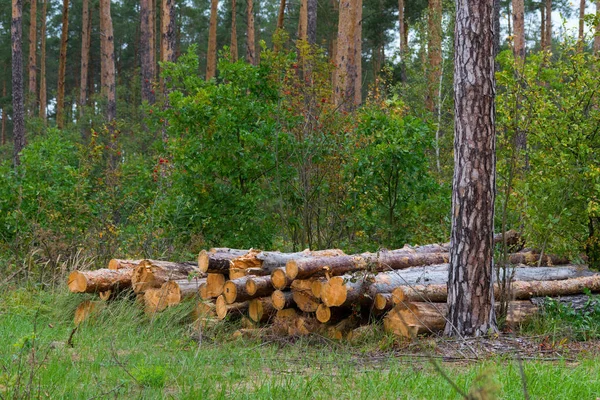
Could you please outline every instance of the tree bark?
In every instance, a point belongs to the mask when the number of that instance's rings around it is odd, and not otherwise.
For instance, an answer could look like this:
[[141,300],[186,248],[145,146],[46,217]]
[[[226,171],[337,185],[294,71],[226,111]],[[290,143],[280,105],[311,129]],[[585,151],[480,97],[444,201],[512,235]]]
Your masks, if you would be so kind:
[[231,0],[231,36],[230,55],[231,61],[236,62],[238,59],[238,51],[237,36],[236,13],[237,13],[236,6],[236,0]]
[[585,23],[585,19],[584,21],[585,16],[586,0],[580,0],[579,11],[579,17],[578,42],[581,50],[583,49],[584,31]]
[[399,18],[399,51],[400,59],[401,77],[401,81],[404,82],[406,81],[406,58],[408,50],[408,46],[407,37],[404,33],[406,29],[405,12],[405,0],[398,0]]
[[247,291],[246,287],[246,283],[249,278],[248,276],[244,277],[226,281],[223,289],[223,295],[227,304],[231,304],[237,302],[242,302],[254,298]]
[[155,92],[154,88],[156,72],[156,54],[153,46],[154,40],[155,28],[153,23],[154,19],[154,14],[156,11],[153,7],[153,0],[140,0],[140,52],[141,84],[141,95],[142,101],[146,101],[150,104],[154,104],[156,100]]
[[256,65],[257,61],[256,56],[255,31],[255,22],[253,0],[247,0],[247,49],[246,58],[248,62],[253,65]]
[[69,290],[74,293],[96,293],[110,290],[112,291],[129,287],[132,285],[133,269],[110,270],[108,269],[101,269],[92,271],[74,271],[69,274],[68,281]]
[[206,277],[198,269],[196,265],[192,263],[175,263],[166,261],[146,260],[142,260],[138,266],[134,270],[132,278],[132,285],[135,293],[142,293],[151,288],[160,288],[166,281],[173,280],[186,279],[192,275],[198,277]]
[[524,17],[524,0],[512,0],[513,25],[514,35],[513,33],[514,41],[513,50],[515,59],[523,63],[525,56],[525,40]]
[[206,80],[208,81],[212,79],[216,76],[217,52],[217,22],[218,4],[218,0],[211,0],[211,7],[209,29],[209,35],[207,55]]
[[31,4],[30,9],[29,45],[29,58],[28,62],[29,80],[29,86],[28,90],[29,94],[29,99],[28,112],[29,116],[33,116],[37,108],[37,0],[30,0]]
[[362,37],[362,0],[341,0],[339,6],[339,18],[337,40],[336,62],[334,94],[335,104],[344,110],[351,111],[357,107],[360,103],[361,95],[361,47],[360,45]]
[[176,42],[176,20],[174,0],[162,0],[161,27],[161,62],[175,62],[176,60],[175,56]]
[[301,0],[300,5],[297,36],[298,40],[307,41],[307,9],[308,8],[307,3],[308,0]]
[[477,2],[458,0],[456,9],[454,78],[455,120],[454,158],[455,164],[453,181],[451,251],[448,284],[449,315],[445,331],[446,335],[477,336],[486,335],[496,330],[496,319],[493,306],[494,302],[492,286],[493,272],[495,176],[495,99],[493,18],[494,0],[484,0]]
[[130,268],[136,268],[143,260],[118,259],[111,259],[108,264],[108,269],[115,270]]
[[217,299],[215,303],[217,315],[217,319],[221,320],[225,319],[229,314],[230,318],[238,318],[242,317],[244,313],[246,313],[249,307],[249,302],[247,301],[235,303],[231,304],[226,302],[224,295],[220,295]]
[[442,53],[442,1],[440,0],[429,0],[428,13],[428,65],[427,69],[428,83],[428,94],[426,100],[426,106],[430,112],[435,112],[436,108],[436,100],[438,99],[439,81],[441,73]]
[[600,53],[600,0],[596,0],[596,15],[597,17],[599,22],[597,24],[595,28],[595,33],[593,45],[593,49],[595,54],[596,54]]
[[112,135],[112,123],[116,117],[116,87],[115,62],[113,27],[111,15],[111,0],[100,0],[100,25],[101,47],[101,81],[102,93],[107,101],[106,117],[109,125],[109,129]]
[[231,270],[239,270],[259,268],[263,270],[269,275],[278,268],[284,267],[289,261],[315,257],[330,257],[344,255],[344,252],[338,249],[315,251],[305,250],[301,252],[293,253],[270,252],[257,250],[252,249],[246,254],[231,260]]
[[12,42],[12,94],[13,112],[12,116],[13,126],[14,150],[13,163],[15,167],[20,166],[20,154],[26,144],[24,116],[24,101],[22,45],[22,9],[23,7],[22,0],[12,0],[11,40]]
[[67,54],[68,28],[69,0],[63,0],[62,15],[62,26],[58,75],[58,82],[56,111],[56,121],[58,129],[63,129],[65,125],[65,120],[64,111],[65,107],[64,103],[65,93],[66,64]]
[[311,280],[304,280],[296,279],[291,284],[291,290],[293,299],[299,309],[305,312],[315,312],[321,302],[320,299],[313,295],[311,285],[312,284]]
[[543,51],[546,47],[546,10],[545,5],[543,2],[540,7],[541,21],[540,32],[541,30],[540,37],[540,46]]
[[46,69],[46,44],[47,10],[48,0],[41,0],[43,3],[41,19],[41,27],[40,31],[41,41],[40,48],[41,46],[40,65],[40,77],[39,110],[39,115],[45,125],[47,121],[47,92]]
[[545,14],[546,16],[545,22],[546,22],[545,32],[546,36],[545,41],[545,50],[551,50],[552,46],[552,0],[545,0],[545,4],[546,10]]
[[277,29],[284,29],[284,22],[285,14],[286,0],[280,0],[280,4],[278,13],[277,24]]
[[271,278],[270,276],[258,277],[253,276],[249,276],[246,282],[246,290],[250,296],[259,297],[269,296],[273,293],[275,289],[272,285]]
[[251,320],[255,322],[260,323],[266,322],[274,316],[278,310],[273,305],[272,301],[270,297],[264,298],[258,298],[250,300],[249,303],[248,315]]
[[198,266],[201,272],[220,273],[225,274],[229,273],[230,266],[233,259],[242,256],[248,252],[248,250],[244,250],[224,248],[213,248],[207,251],[202,249],[198,256]]
[[83,0],[82,5],[82,35],[81,58],[80,90],[79,101],[79,117],[83,119],[84,112],[84,108],[87,104],[88,92],[87,94],[88,85],[89,59],[91,40],[91,22],[89,6],[89,0]]

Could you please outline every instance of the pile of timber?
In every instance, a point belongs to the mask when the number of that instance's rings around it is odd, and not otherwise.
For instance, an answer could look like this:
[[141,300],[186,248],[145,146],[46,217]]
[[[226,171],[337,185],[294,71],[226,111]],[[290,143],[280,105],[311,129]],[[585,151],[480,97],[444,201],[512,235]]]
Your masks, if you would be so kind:
[[[107,269],[92,271],[73,271],[68,278],[69,290],[78,293],[97,293],[104,302],[125,291],[135,295],[147,314],[153,314],[177,305],[188,298],[197,303],[192,316],[200,328],[219,321],[243,318],[245,328],[237,332],[235,336],[251,336],[266,333],[297,336],[316,332],[336,339],[357,337],[367,330],[364,325],[382,319],[385,330],[405,337],[438,332],[446,326],[449,244],[431,244],[417,247],[406,246],[401,249],[349,255],[338,249],[289,253],[269,251],[216,248],[201,251],[196,262],[179,263],[151,260],[111,260]],[[507,324],[516,325],[539,312],[535,298],[575,295],[587,291],[600,292],[600,277],[583,266],[570,265],[568,260],[524,249],[509,255],[508,260],[515,265],[511,287],[513,295],[508,307]],[[76,315],[77,324],[97,310],[104,308],[101,302],[85,301]],[[494,239],[499,242],[505,239],[509,245],[515,245],[521,240],[517,234],[511,231]]]

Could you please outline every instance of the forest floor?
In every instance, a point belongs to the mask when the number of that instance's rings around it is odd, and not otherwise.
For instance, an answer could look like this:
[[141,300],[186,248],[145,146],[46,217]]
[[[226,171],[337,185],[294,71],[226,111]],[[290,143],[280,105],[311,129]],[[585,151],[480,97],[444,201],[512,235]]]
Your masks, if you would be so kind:
[[170,309],[150,319],[128,299],[115,301],[95,319],[82,324],[72,336],[72,346],[67,344],[73,331],[73,312],[83,297],[68,294],[66,288],[52,292],[30,289],[5,289],[0,294],[0,398],[73,398],[82,399],[127,398],[228,399],[242,398],[263,399],[390,399],[441,399],[462,398],[457,390],[484,398],[522,399],[526,390],[531,399],[594,399],[600,396],[600,341],[577,342],[568,340],[553,332],[501,335],[497,338],[482,340],[453,340],[438,338],[424,338],[412,343],[402,342],[376,329],[359,343],[340,343],[318,336],[295,339],[231,339],[231,333],[237,328],[234,323],[225,323],[200,334],[186,319],[192,304]]

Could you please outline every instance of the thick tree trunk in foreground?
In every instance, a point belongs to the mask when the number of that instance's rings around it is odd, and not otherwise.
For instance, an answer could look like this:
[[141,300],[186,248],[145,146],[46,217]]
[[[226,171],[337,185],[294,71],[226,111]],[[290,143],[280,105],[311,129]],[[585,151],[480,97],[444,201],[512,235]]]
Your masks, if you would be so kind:
[[80,84],[79,105],[79,115],[82,119],[84,112],[84,108],[87,104],[88,94],[87,92],[88,88],[89,58],[91,41],[91,27],[92,29],[89,6],[89,0],[83,0],[82,7],[82,35],[81,58]]
[[68,281],[68,286],[71,292],[76,293],[93,293],[126,288],[131,286],[132,282],[133,270],[131,269],[112,270],[106,269],[100,269],[92,271],[74,271],[69,274]]
[[68,31],[69,0],[63,0],[62,15],[62,26],[58,75],[58,82],[56,111],[56,119],[57,127],[60,129],[64,128],[65,121],[64,120],[64,107],[66,68],[67,51]]
[[255,66],[257,62],[256,55],[255,32],[255,22],[254,11],[253,0],[247,0],[247,49],[246,58],[247,62]]
[[47,118],[46,106],[47,102],[46,63],[46,42],[47,10],[48,0],[42,0],[43,3],[41,19],[41,27],[40,34],[41,38],[40,75],[39,112],[40,117],[46,124]]
[[33,116],[37,108],[37,33],[37,0],[30,0],[30,16],[29,39],[29,55],[28,60],[29,82],[29,88],[28,88],[30,104],[28,106],[28,115]]
[[525,38],[524,15],[524,0],[512,0],[513,26],[514,31],[513,36],[514,40],[513,49],[514,55],[517,60],[523,61],[525,57]]
[[141,95],[142,101],[146,101],[150,104],[154,104],[156,99],[154,87],[156,72],[156,49],[153,47],[155,31],[153,14],[157,11],[153,7],[153,0],[140,0],[140,51],[141,83]]
[[206,79],[208,81],[216,76],[217,52],[217,24],[218,4],[218,0],[211,0],[211,7],[209,29],[209,34],[207,54]]
[[24,96],[22,48],[22,0],[12,0],[12,13],[11,30],[12,52],[12,93],[13,111],[12,115],[13,127],[14,149],[13,162],[14,166],[20,166],[20,154],[26,144],[24,114]]
[[428,82],[428,94],[426,100],[427,109],[431,112],[435,112],[436,108],[436,102],[439,96],[439,82],[441,74],[442,54],[442,0],[429,0],[428,13],[428,64],[427,68]]
[[361,63],[362,59],[361,54],[362,26],[362,0],[341,0],[339,6],[339,19],[337,39],[336,62],[334,96],[335,104],[347,111],[351,111],[361,103],[361,90],[362,84]]
[[101,81],[102,93],[107,101],[106,117],[109,124],[109,130],[112,125],[111,123],[116,117],[116,87],[115,62],[113,27],[111,15],[111,0],[100,0],[100,22],[101,56]]
[[456,9],[454,86],[455,112],[454,170],[452,203],[451,264],[448,281],[448,320],[445,331],[446,335],[473,336],[485,335],[497,330],[492,285],[493,274],[495,175],[495,127],[494,123],[495,99],[493,18],[494,0],[484,0],[477,2],[458,0]]

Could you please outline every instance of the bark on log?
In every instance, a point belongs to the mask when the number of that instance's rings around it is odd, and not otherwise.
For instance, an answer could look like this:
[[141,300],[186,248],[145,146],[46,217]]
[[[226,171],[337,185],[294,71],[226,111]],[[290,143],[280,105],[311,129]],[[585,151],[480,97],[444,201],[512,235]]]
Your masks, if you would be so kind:
[[278,290],[283,290],[288,287],[289,287],[292,281],[292,280],[288,279],[286,275],[286,269],[284,268],[278,268],[272,272],[271,277],[273,287]]
[[129,269],[119,270],[100,269],[92,271],[73,271],[69,274],[68,281],[68,286],[71,292],[76,293],[95,293],[126,288],[132,286],[132,280],[133,270]]
[[246,289],[246,283],[249,277],[243,277],[232,280],[228,280],[225,284],[223,288],[223,295],[228,305],[237,302],[242,302],[250,299],[254,296],[249,295]]
[[395,271],[374,275],[366,274],[357,277],[349,275],[333,277],[322,286],[321,295],[321,301],[326,305],[330,307],[347,307],[356,304],[370,304],[378,293],[390,293],[396,288],[405,284],[403,277]]
[[226,274],[229,272],[230,264],[230,260],[248,253],[248,250],[244,250],[224,248],[213,248],[207,251],[203,250],[199,253],[198,260],[198,266],[201,272],[219,273]]
[[280,310],[291,307],[294,304],[292,292],[286,291],[277,290],[272,293],[271,298],[273,306],[278,310]]
[[178,304],[185,299],[197,296],[199,295],[199,287],[202,283],[206,283],[206,278],[197,278],[195,277],[191,279],[186,279],[174,280],[166,282],[160,288],[170,297],[169,306]]
[[[588,289],[592,292],[600,292],[600,275],[594,275],[590,276],[562,280],[542,281],[515,281],[510,284],[511,291],[510,298],[517,300],[523,300],[530,299],[534,297],[544,297],[548,296],[552,297],[569,295],[582,294],[584,289]],[[443,302],[447,301],[447,285],[443,284],[437,284],[435,285],[425,285],[403,286],[396,288],[393,292],[393,301],[397,304],[409,302],[423,302],[427,301],[436,302]],[[494,297],[499,298],[499,290],[498,285],[494,285]]]
[[266,297],[264,298],[256,298],[249,301],[249,307],[248,314],[250,319],[256,323],[260,323],[268,321],[278,310],[274,306],[272,301],[270,297]]
[[143,260],[120,259],[111,259],[108,264],[108,269],[115,270],[123,269],[128,268],[134,268],[138,266]]
[[217,319],[221,320],[225,319],[228,315],[232,318],[240,318],[248,309],[249,305],[248,301],[230,304],[226,302],[224,295],[220,295],[215,302],[215,306],[217,314]]
[[230,266],[229,275],[229,279],[235,279],[240,278],[246,276],[266,276],[270,275],[268,271],[263,270],[259,268],[237,269],[231,268]]
[[392,270],[403,269],[416,266],[433,265],[449,262],[449,253],[416,253],[402,249],[393,251],[381,251],[377,253],[366,253],[350,256],[316,257],[305,258],[289,261],[286,265],[286,276],[290,280],[329,275],[334,276],[342,275],[347,273],[365,270],[382,272]]
[[[448,308],[446,303],[436,303],[416,302],[397,306],[389,312],[384,320],[384,330],[406,338],[413,338],[420,334],[429,333],[436,333],[444,330]],[[513,326],[523,322],[528,318],[536,314],[539,308],[530,301],[525,301],[513,301],[509,303],[509,308],[506,322],[509,326]]]
[[173,280],[185,279],[193,273],[198,277],[203,278],[195,263],[176,263],[167,261],[147,260],[142,260],[135,269],[131,280],[134,292],[138,293],[142,293],[150,288],[160,288],[166,281]]
[[259,297],[263,297],[271,295],[274,291],[270,276],[257,277],[255,276],[248,276],[246,283],[246,290],[250,296]]
[[[509,256],[509,260],[510,264],[522,264],[534,266],[538,265],[545,266],[563,265],[571,263],[568,258],[554,255],[542,255],[539,253],[532,251],[522,252],[514,253]],[[540,258],[542,259],[541,264],[540,263]]]
[[308,280],[294,280],[291,285],[291,290],[294,301],[299,309],[305,312],[316,312],[317,308],[320,303],[319,299],[313,296],[311,288],[312,281]]
[[299,259],[313,257],[330,257],[344,255],[344,252],[338,249],[334,249],[318,251],[311,251],[307,249],[301,252],[293,253],[272,252],[256,250],[252,249],[246,254],[236,258],[231,261],[231,269],[236,269],[241,270],[251,268],[258,268],[266,271],[269,275],[275,270],[282,267],[285,267],[287,262]]

